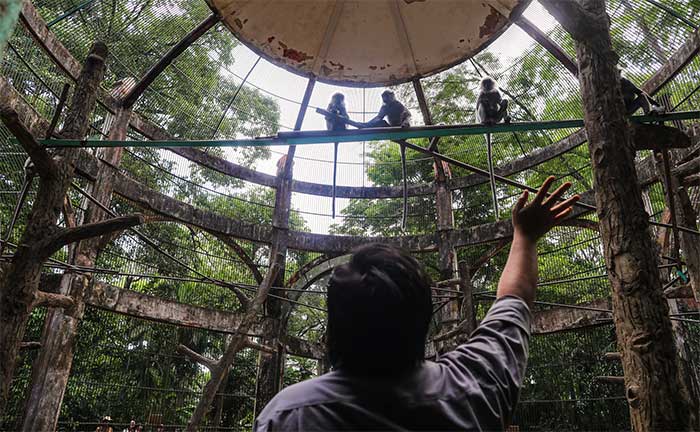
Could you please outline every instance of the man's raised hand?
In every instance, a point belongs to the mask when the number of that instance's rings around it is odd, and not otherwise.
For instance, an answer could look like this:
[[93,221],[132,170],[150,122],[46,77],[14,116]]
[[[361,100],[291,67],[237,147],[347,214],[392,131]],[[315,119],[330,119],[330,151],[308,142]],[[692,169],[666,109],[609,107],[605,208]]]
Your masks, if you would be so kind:
[[559,223],[571,213],[573,205],[580,199],[580,195],[575,195],[561,202],[557,202],[561,197],[572,185],[570,182],[566,182],[548,196],[548,191],[555,178],[551,175],[543,183],[532,201],[528,203],[529,192],[525,190],[513,208],[512,214],[512,218],[515,234],[520,234],[533,241],[536,241],[549,231],[551,228]]

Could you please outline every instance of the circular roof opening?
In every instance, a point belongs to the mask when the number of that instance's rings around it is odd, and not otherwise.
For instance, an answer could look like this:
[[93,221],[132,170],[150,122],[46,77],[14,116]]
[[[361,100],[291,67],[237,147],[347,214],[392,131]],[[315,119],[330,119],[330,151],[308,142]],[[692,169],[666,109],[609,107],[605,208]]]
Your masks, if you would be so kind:
[[257,53],[273,63],[300,75],[317,77],[320,81],[344,85],[386,86],[405,82],[439,72],[464,61],[477,53],[498,37],[525,8],[531,0],[240,0],[210,0],[211,7],[221,15],[224,22],[237,38]]

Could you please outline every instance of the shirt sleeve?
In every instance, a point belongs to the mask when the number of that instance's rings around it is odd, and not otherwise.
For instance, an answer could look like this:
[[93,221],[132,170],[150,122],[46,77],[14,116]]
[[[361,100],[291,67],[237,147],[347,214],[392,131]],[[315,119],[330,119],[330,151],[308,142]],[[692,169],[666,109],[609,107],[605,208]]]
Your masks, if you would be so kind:
[[494,426],[491,422],[498,422],[503,430],[509,423],[518,400],[527,363],[531,318],[530,310],[522,299],[512,296],[507,296],[496,300],[486,316],[471,336],[468,342],[440,358],[439,363],[447,367],[450,384],[457,386],[464,386],[473,407],[482,406],[488,408],[476,412],[477,416],[483,416],[483,429],[490,429]]

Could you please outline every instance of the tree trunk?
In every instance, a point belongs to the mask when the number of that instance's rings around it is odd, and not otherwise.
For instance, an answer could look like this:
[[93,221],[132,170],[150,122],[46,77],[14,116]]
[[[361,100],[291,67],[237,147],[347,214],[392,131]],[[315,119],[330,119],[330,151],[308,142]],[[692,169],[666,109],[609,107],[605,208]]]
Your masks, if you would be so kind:
[[[441,281],[455,278],[457,274],[457,255],[451,241],[451,234],[454,229],[454,219],[452,205],[452,193],[447,185],[445,177],[440,175],[440,170],[436,179],[436,204],[438,239],[438,263]],[[460,305],[458,301],[453,300],[442,308],[439,315],[440,319],[439,332],[446,333],[453,329],[461,321],[460,310]],[[448,352],[456,347],[455,338],[450,338],[442,341],[436,341],[435,349],[438,355]]]
[[[82,299],[91,278],[85,275],[79,276],[67,271],[63,276],[61,283],[61,294],[73,296],[76,306],[71,309],[51,308],[46,318],[42,338],[43,347],[33,365],[30,391],[24,411],[23,431],[28,432],[48,430],[55,430],[60,413],[60,409],[72,366],[73,354],[80,321],[83,317],[85,306]],[[111,166],[119,166],[123,148],[106,148],[101,150],[101,158],[106,162],[99,165],[96,181],[91,184],[91,195],[98,201],[108,207],[111,201],[114,170]],[[110,234],[81,241],[75,249],[75,257],[71,258],[72,263],[85,267],[93,267],[97,256],[111,238]],[[120,110],[109,133],[109,139],[121,140],[125,138],[130,114],[130,110]],[[104,220],[107,215],[94,203],[89,200],[82,223],[94,223]]]
[[[53,252],[39,248],[39,243],[55,234],[59,229],[56,224],[66,193],[74,174],[74,168],[72,163],[73,151],[58,151],[52,159],[42,148],[34,149],[32,157],[39,175],[39,185],[36,197],[17,251],[0,279],[0,411],[3,411],[11,383],[19,349],[38,289],[39,279],[43,264]],[[84,138],[89,127],[89,117],[95,105],[98,87],[104,75],[107,46],[97,42],[92,48],[79,78],[63,133],[68,138]]]
[[580,68],[579,78],[584,110],[584,119],[592,162],[596,202],[607,270],[612,289],[612,299],[616,331],[621,350],[627,398],[630,409],[632,426],[635,431],[662,430],[697,430],[697,418],[685,384],[681,379],[676,349],[667,304],[662,294],[656,251],[649,232],[648,216],[644,210],[634,162],[634,151],[630,127],[625,114],[616,65],[618,58],[612,48],[604,0],[588,0],[563,2],[556,0],[541,0],[542,4],[553,14],[574,39]]
[[[680,244],[684,254],[685,261],[688,271],[691,286],[696,301],[700,303],[700,236],[692,233],[682,232],[680,235]],[[686,228],[697,229],[697,216],[687,192],[684,188],[678,188],[676,192],[679,224]]]

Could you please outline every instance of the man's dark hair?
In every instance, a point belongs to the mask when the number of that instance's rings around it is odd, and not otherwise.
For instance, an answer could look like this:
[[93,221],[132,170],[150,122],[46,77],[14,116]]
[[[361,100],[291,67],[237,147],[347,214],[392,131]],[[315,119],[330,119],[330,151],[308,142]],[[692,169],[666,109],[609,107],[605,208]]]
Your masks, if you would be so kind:
[[384,244],[371,244],[360,247],[353,252],[349,263],[336,267],[329,282],[328,291],[328,345],[330,361],[332,365],[356,374],[369,375],[382,375],[401,372],[416,366],[424,360],[426,338],[432,313],[431,282],[420,263],[404,250]]

